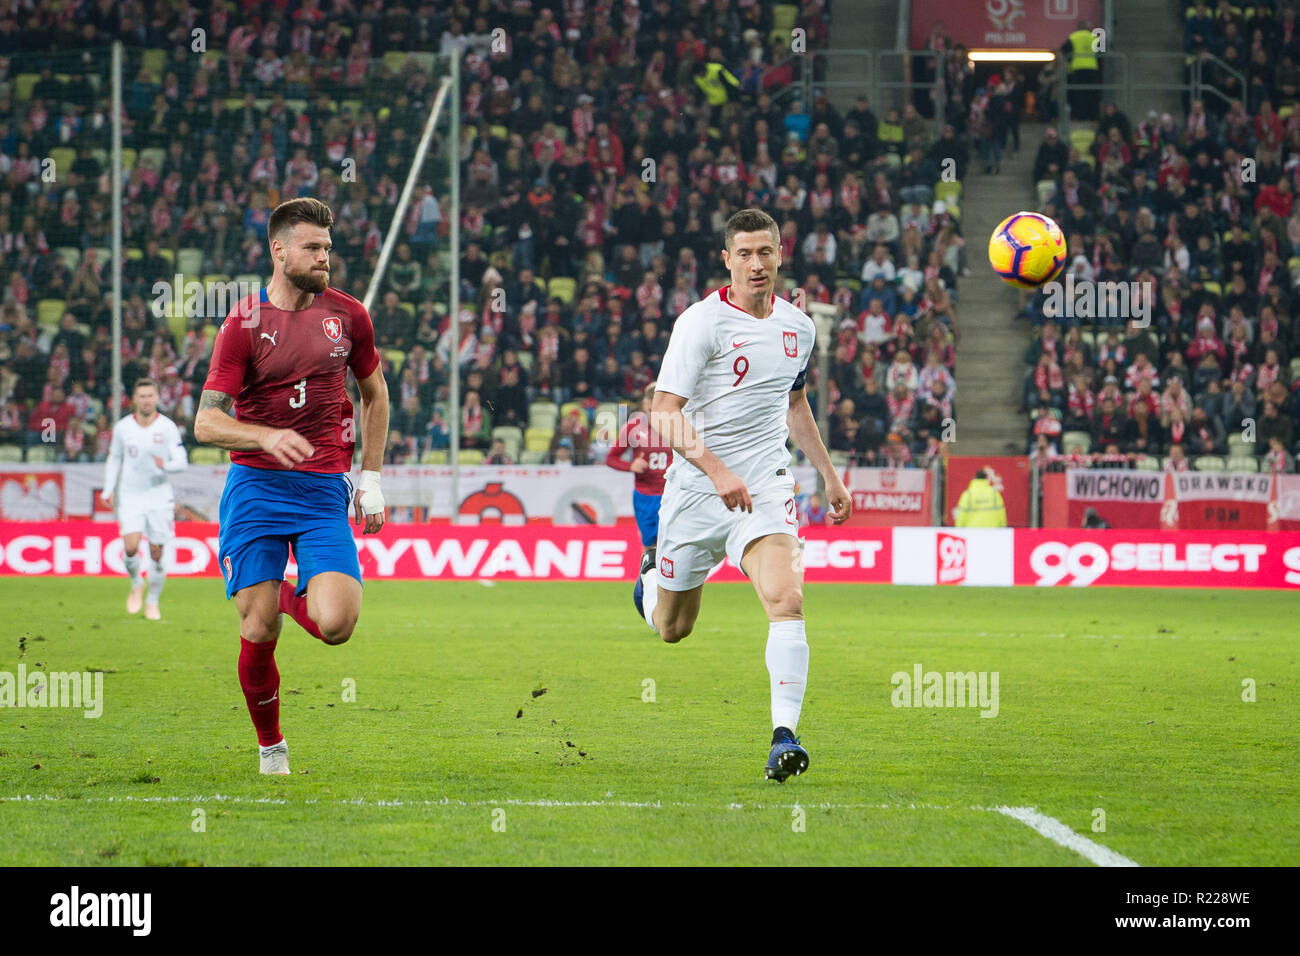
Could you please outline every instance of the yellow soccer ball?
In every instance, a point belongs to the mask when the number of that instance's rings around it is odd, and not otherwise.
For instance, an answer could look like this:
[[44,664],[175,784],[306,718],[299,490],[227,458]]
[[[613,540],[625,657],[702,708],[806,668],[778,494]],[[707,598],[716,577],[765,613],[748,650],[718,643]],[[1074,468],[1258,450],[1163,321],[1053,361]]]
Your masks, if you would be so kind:
[[1050,218],[1035,212],[1022,211],[1007,217],[994,229],[989,242],[989,260],[994,272],[1006,282],[1020,289],[1035,289],[1059,276],[1065,266],[1067,251],[1065,238],[1058,224]]

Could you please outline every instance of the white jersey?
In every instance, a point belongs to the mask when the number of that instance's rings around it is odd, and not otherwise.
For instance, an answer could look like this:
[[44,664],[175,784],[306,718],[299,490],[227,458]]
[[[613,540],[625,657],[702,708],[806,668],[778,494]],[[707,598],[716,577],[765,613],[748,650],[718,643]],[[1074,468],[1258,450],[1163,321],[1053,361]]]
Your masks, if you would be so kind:
[[[159,413],[146,428],[131,414],[121,420],[114,426],[110,450],[105,466],[104,491],[108,494],[116,494],[120,510],[173,510],[174,494],[166,474],[184,470],[188,463],[179,429],[173,421]],[[154,457],[162,459],[163,467],[158,467]],[[122,485],[118,490],[119,477]]]
[[[815,328],[811,318],[788,301],[774,296],[772,314],[762,320],[738,307],[728,297],[729,287],[724,287],[684,310],[675,323],[655,388],[689,399],[682,411],[704,445],[753,491],[773,482],[779,469],[789,466],[787,418],[790,392],[805,373],[814,348]],[[690,490],[713,491],[712,482],[701,470],[680,456],[675,456],[665,479]]]

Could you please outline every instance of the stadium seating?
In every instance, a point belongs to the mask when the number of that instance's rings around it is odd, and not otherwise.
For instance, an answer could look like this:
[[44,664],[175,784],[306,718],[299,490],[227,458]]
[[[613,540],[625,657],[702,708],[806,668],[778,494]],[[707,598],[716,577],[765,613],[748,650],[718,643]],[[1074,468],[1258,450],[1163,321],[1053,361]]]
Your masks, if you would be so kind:
[[65,147],[54,147],[49,150],[49,158],[54,161],[55,174],[60,177],[64,176],[71,168],[72,164],[76,158],[76,149]]
[[553,432],[559,416],[558,407],[551,401],[538,401],[531,404],[529,410],[529,423],[531,429],[545,430],[549,433]]
[[77,272],[77,265],[81,263],[81,250],[74,246],[61,246],[55,249],[55,253],[68,268],[68,272]]
[[200,465],[219,465],[229,461],[229,452],[223,449],[207,446],[196,446],[190,450],[189,460],[191,464]]
[[576,279],[565,277],[552,277],[548,284],[548,298],[559,298],[564,305],[568,306],[572,304],[577,284]]
[[203,260],[203,250],[195,247],[187,247],[179,250],[176,259],[176,268],[188,278],[197,276],[202,272]]
[[[395,92],[421,72],[425,73],[424,91],[411,96],[411,104],[422,104],[437,77],[446,67],[446,61],[425,49],[414,53],[386,41],[379,56],[365,64],[360,76],[350,75],[345,83],[331,86],[323,74],[313,73],[305,89],[279,81],[264,82],[253,61],[245,76],[232,79],[224,69],[228,59],[222,42],[199,54],[204,67],[217,67],[207,75],[205,94],[195,82],[195,77],[173,61],[170,47],[140,48],[138,38],[127,38],[124,96],[131,120],[123,137],[122,168],[127,177],[128,198],[123,251],[130,264],[144,261],[146,241],[157,238],[163,263],[150,262],[147,273],[129,269],[128,294],[143,292],[147,310],[154,305],[151,284],[178,274],[183,287],[168,309],[151,310],[145,319],[145,328],[128,328],[124,337],[127,352],[124,373],[128,376],[160,372],[159,362],[149,362],[158,337],[164,362],[193,369],[186,374],[201,376],[207,367],[202,363],[186,367],[181,360],[185,337],[200,327],[206,347],[211,347],[224,314],[186,315],[185,282],[201,282],[214,309],[223,313],[233,305],[212,295],[233,281],[251,289],[268,282],[271,266],[267,252],[240,237],[258,239],[265,233],[259,228],[249,229],[245,220],[246,208],[227,209],[226,245],[218,249],[211,199],[232,184],[236,193],[248,192],[246,184],[254,179],[252,164],[268,141],[277,161],[271,180],[252,188],[274,205],[291,195],[281,177],[294,146],[286,134],[305,113],[313,139],[310,152],[319,153],[329,123],[339,120],[345,128],[367,112],[380,117],[374,158],[362,171],[366,182],[374,184],[387,170],[382,166],[396,140],[393,120],[397,115]],[[548,456],[559,417],[578,408],[597,445],[613,440],[632,405],[620,410],[618,401],[606,401],[593,410],[591,399],[560,404],[558,399],[572,397],[554,381],[543,385],[529,381],[527,429],[497,430],[512,457]],[[560,302],[563,335],[570,338],[574,331],[573,310],[580,288],[585,291],[593,274],[603,300],[615,291],[613,261],[622,237],[612,234],[597,247],[607,266],[590,274],[578,253],[566,259],[539,245],[532,250],[535,270],[542,278],[546,300]],[[9,65],[11,100],[10,129],[16,128],[36,89],[47,60],[54,59],[55,76],[71,90],[85,64],[70,51],[25,51],[20,40],[17,53]],[[64,313],[67,302],[71,302],[83,335],[93,337],[109,315],[107,305],[88,307],[63,286],[29,289],[28,313],[48,332],[54,332]],[[423,312],[432,298],[436,319],[446,315],[445,284],[448,277],[445,245],[440,234],[437,248],[415,249],[424,280],[414,292],[400,296],[399,305],[412,319]],[[81,220],[68,229],[59,228],[56,202],[49,207],[49,220],[38,224],[50,237],[54,255],[73,273],[86,258],[85,249],[96,248],[101,265],[110,260],[103,229],[91,229]],[[53,156],[60,174],[73,164],[84,147],[106,169],[110,158],[107,137],[86,125],[79,133],[59,134],[43,145],[40,155]],[[518,315],[512,312],[499,335],[484,340],[480,353],[487,356],[485,399],[496,389],[498,359],[505,348],[515,349],[531,380],[540,362],[537,346],[523,347],[516,340]],[[507,238],[510,232],[495,221],[495,213],[480,235],[480,246],[500,273],[505,287],[512,289],[519,272],[517,265],[526,248]],[[808,28],[813,46],[826,41],[828,10],[801,11],[794,3],[782,3],[765,13],[764,26],[786,38],[795,25]],[[344,214],[341,197],[335,207],[336,217],[351,216],[363,235],[371,222],[386,230],[392,214],[392,195],[369,189]],[[151,128],[153,105],[165,78],[175,72],[180,84],[165,91],[173,115],[167,118],[173,128],[184,115],[190,129],[177,166],[172,139]],[[640,155],[658,144],[635,133],[618,107],[598,106],[599,119],[610,122],[625,156]],[[181,26],[179,11],[144,0],[143,22],[151,23],[151,37],[171,36],[168,30]],[[361,255],[346,255],[340,243],[334,251],[343,257],[348,279],[340,286],[359,296],[370,278],[369,265]],[[482,118],[490,136],[501,142],[512,138],[516,129],[513,116],[487,111],[480,117],[468,117],[467,130]],[[96,70],[88,77],[95,102],[79,102],[82,119],[107,107],[109,88]],[[430,161],[429,181],[442,208],[443,224],[447,222],[445,156]],[[860,263],[841,255],[837,280],[854,293],[861,291]],[[212,147],[218,163],[217,191],[200,182],[202,151]],[[418,107],[403,117],[406,137],[399,150],[406,153],[419,137],[423,120]],[[935,194],[943,198],[954,216],[960,215],[962,183],[939,183]],[[548,180],[561,208],[565,200],[554,169],[542,166],[530,169],[524,183],[526,192],[536,174]],[[269,137],[264,137],[265,116],[277,96],[283,96],[290,113],[287,123],[272,122]],[[640,297],[624,297],[625,332],[630,338],[640,326]],[[878,131],[886,144],[901,151],[904,133],[900,123],[884,123]],[[706,200],[705,217],[713,213],[721,191],[706,192],[684,182],[681,209],[693,191]],[[396,341],[380,340],[375,344],[400,370],[408,354]],[[426,434],[406,435],[408,448],[417,461],[428,451]],[[560,42],[580,64],[587,62],[580,39],[564,34]],[[574,142],[578,135],[567,117],[557,117],[556,134],[563,143]],[[228,115],[210,130],[210,102],[223,99]],[[697,89],[689,77],[674,77],[675,68],[665,77],[668,83],[680,82],[680,92],[691,97]],[[194,449],[195,462],[227,460],[219,449]],[[49,133],[57,132],[64,103],[49,102]],[[782,110],[789,109],[789,92],[799,92],[797,85],[786,89],[769,86]],[[728,53],[729,67],[738,74],[747,58],[739,46]],[[181,191],[162,196],[161,190],[169,189],[167,175],[177,170],[182,173]],[[667,272],[659,277],[662,294],[673,288],[676,265],[670,261]],[[491,73],[499,69],[492,61],[484,61],[483,89],[492,90]],[[538,131],[525,135],[523,155],[531,159]],[[679,32],[696,14],[683,10],[673,28]],[[107,382],[95,382],[95,402],[103,403]],[[501,154],[494,150],[490,157],[498,165],[493,174],[502,179]],[[149,166],[160,181],[137,175],[139,166]],[[695,280],[702,290],[721,283],[701,276]],[[558,365],[570,361],[567,343],[559,349]],[[807,187],[811,187],[811,165],[798,172]],[[889,155],[890,178],[897,176],[898,156]],[[29,407],[35,400],[30,393],[39,382],[28,383],[24,401]],[[695,24],[697,36],[707,36],[708,30],[703,20]],[[537,81],[547,88],[554,82],[545,70]],[[854,171],[866,183],[869,170],[865,163]],[[399,164],[393,178],[400,183],[408,168]],[[235,169],[234,156],[245,155],[248,165]],[[689,129],[695,118],[689,109],[682,129]],[[352,37],[354,22],[343,26],[343,36]],[[705,115],[712,128],[720,128],[718,117]],[[423,407],[415,418],[426,420],[431,408]],[[439,256],[430,275],[428,253]],[[427,405],[434,404],[432,396],[422,392],[421,401]],[[466,289],[465,302],[474,302],[474,289]],[[565,226],[573,230],[581,220],[581,208],[576,219]],[[602,399],[619,397],[634,401],[636,396],[600,395]],[[246,115],[246,94],[252,105],[252,115]],[[586,140],[577,140],[580,152],[587,150]],[[792,261],[790,270],[800,269],[806,264]],[[543,98],[559,101],[548,88]],[[196,390],[202,383],[197,380],[186,383]],[[660,323],[665,330],[671,329],[671,319]],[[753,156],[742,157],[746,166],[752,165]],[[779,70],[763,79],[769,85]],[[260,49],[254,50],[254,62],[262,57]],[[564,379],[566,370],[561,368],[556,381]],[[657,360],[652,365],[651,374],[658,374]],[[770,51],[759,50],[761,57],[770,57]],[[321,103],[326,104],[324,113],[316,112]],[[462,367],[462,382],[470,369]],[[86,190],[93,195],[98,182]],[[7,280],[7,273],[0,273],[0,282]],[[328,11],[327,20],[337,15]],[[87,198],[79,195],[84,207]],[[640,91],[652,95],[653,89]]]
[[621,425],[620,404],[611,402],[598,405],[594,412],[592,439],[611,443],[617,439]]
[[20,73],[14,79],[14,94],[15,100],[21,103],[29,102],[32,98],[32,91],[36,84],[41,78],[39,73]]
[[[1147,110],[1157,105],[1136,98],[1130,115],[1100,121],[1100,137],[1092,123],[1071,123],[1067,145],[1078,150],[1092,169],[1074,168],[1086,188],[1081,195],[1089,215],[1078,223],[1056,201],[1056,209],[1071,248],[1092,249],[1094,239],[1119,228],[1111,215],[1115,202],[1137,216],[1139,204],[1153,213],[1152,233],[1161,238],[1183,224],[1178,202],[1170,196],[1170,162],[1162,154],[1171,140],[1192,170],[1190,180],[1178,175],[1196,195],[1207,189],[1204,222],[1182,236],[1192,259],[1183,267],[1185,280],[1203,267],[1200,284],[1189,289],[1187,282],[1172,286],[1177,297],[1184,299],[1181,315],[1161,303],[1166,262],[1154,267],[1158,305],[1146,334],[1157,345],[1153,358],[1161,383],[1168,382],[1171,340],[1177,325],[1177,348],[1184,353],[1191,402],[1213,415],[1226,401],[1210,393],[1205,376],[1196,373],[1201,358],[1188,350],[1199,306],[1211,309],[1216,333],[1229,346],[1218,362],[1222,393],[1233,380],[1243,381],[1259,402],[1253,416],[1257,425],[1265,409],[1255,375],[1263,356],[1256,347],[1233,351],[1225,328],[1232,305],[1240,306],[1248,324],[1247,342],[1258,342],[1263,318],[1261,305],[1271,278],[1281,293],[1281,307],[1275,307],[1280,359],[1289,372],[1281,377],[1285,386],[1300,377],[1300,301],[1294,285],[1300,270],[1300,252],[1286,236],[1276,251],[1286,268],[1271,277],[1261,273],[1262,251],[1247,266],[1245,299],[1232,288],[1231,267],[1222,254],[1233,241],[1232,225],[1238,218],[1251,242],[1261,241],[1261,210],[1268,198],[1265,184],[1248,184],[1243,194],[1234,198],[1217,179],[1198,183],[1195,171],[1196,152],[1205,149],[1214,167],[1226,161],[1229,146],[1243,156],[1265,149],[1262,119],[1232,127],[1228,96],[1203,97],[1210,118],[1207,137],[1192,141],[1190,113],[1171,113],[1175,137],[1155,128],[1167,119]],[[1267,447],[1243,437],[1239,408],[1220,419],[1227,437],[1227,456],[1185,454],[1193,469],[1253,471],[1272,466],[1261,458]],[[1296,119],[1295,104],[1276,87],[1272,68],[1260,71],[1241,62],[1252,90],[1246,98],[1247,116],[1256,117],[1263,97],[1273,102],[1284,138]],[[1255,9],[1212,5],[1214,24],[1208,50],[1222,55],[1227,20],[1236,19],[1242,36],[1250,36]],[[1130,153],[1117,170],[1092,161],[1092,148],[1113,137],[1116,128]],[[1296,54],[1292,42],[1270,27],[1261,36],[1266,62],[1280,63]],[[1291,423],[1290,454],[1300,450],[1300,394],[1286,397],[1282,411]],[[1202,52],[1205,27],[1184,33],[1184,61],[1189,66]],[[1154,194],[1137,203],[1130,192],[1135,169],[1144,166]],[[1055,179],[1031,181],[1040,209],[1063,185]],[[1121,269],[1130,280],[1139,277],[1136,263],[1123,261],[1131,241],[1112,238]],[[1045,323],[1041,294],[1029,300],[1022,313],[1037,328]],[[1117,369],[1126,401],[1134,390],[1123,383],[1133,354],[1118,357]],[[1209,234],[1210,260],[1200,266],[1195,234]],[[1106,337],[1100,330],[1094,339],[1089,320],[1083,319],[1083,340],[1095,350]],[[1101,388],[1102,369],[1095,362],[1088,370],[1094,395]],[[1293,208],[1291,195],[1272,208],[1285,221]],[[1132,467],[1150,468],[1145,456],[1131,454]],[[1140,140],[1154,148],[1141,156]],[[1183,3],[1187,17],[1193,16],[1193,4]],[[1282,173],[1294,183],[1294,169]],[[1196,94],[1183,100],[1184,111]],[[1035,351],[1026,351],[1028,365]]]
[[549,451],[554,430],[553,428],[542,428],[530,427],[525,432],[525,450],[545,452]]
[[163,166],[166,154],[165,150],[159,147],[153,147],[139,150],[139,159],[149,159],[155,170],[160,170]]
[[1255,443],[1248,441],[1239,433],[1234,432],[1228,435],[1227,441],[1228,453],[1230,457],[1240,457],[1253,456],[1255,447]]
[[514,426],[498,426],[492,429],[491,436],[493,440],[499,439],[505,444],[506,454],[517,461],[520,450],[524,443],[524,430]]
[[1067,454],[1076,448],[1085,454],[1090,452],[1092,444],[1091,436],[1087,432],[1075,431],[1067,431],[1062,434],[1060,446],[1062,451]]
[[144,50],[141,63],[141,69],[147,72],[154,84],[161,84],[163,77],[163,72],[166,65],[167,51],[163,49],[151,49]]
[[37,321],[39,325],[57,325],[66,311],[65,301],[61,299],[42,299],[37,304]]

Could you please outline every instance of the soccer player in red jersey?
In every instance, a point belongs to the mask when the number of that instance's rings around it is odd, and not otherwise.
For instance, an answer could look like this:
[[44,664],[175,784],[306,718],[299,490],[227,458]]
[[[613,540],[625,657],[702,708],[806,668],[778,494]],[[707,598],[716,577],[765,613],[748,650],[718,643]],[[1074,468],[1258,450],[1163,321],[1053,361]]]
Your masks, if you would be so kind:
[[[228,598],[234,597],[240,620],[239,679],[259,741],[261,774],[289,774],[287,746],[279,727],[279,674],[273,657],[284,612],[325,644],[340,645],[351,637],[360,612],[362,588],[357,550],[348,520],[350,507],[367,535],[380,531],[386,518],[379,473],[388,429],[389,401],[369,314],[358,300],[328,286],[331,210],[319,200],[299,197],[277,206],[267,223],[274,274],[266,289],[239,302],[219,328],[195,423],[196,440],[232,451],[219,517],[219,558]],[[348,370],[355,374],[361,398],[362,466],[360,490],[353,490],[349,475],[354,449],[353,409],[344,388]],[[291,544],[299,572],[296,588],[284,579]]]
[[[643,545],[643,554],[656,545],[658,537],[658,519],[660,499],[664,489],[664,474],[672,460],[672,449],[650,427],[649,416],[655,385],[650,383],[642,400],[641,411],[630,416],[607,455],[606,464],[617,470],[632,472],[635,477],[633,495],[634,513]],[[630,460],[625,456],[631,451]]]

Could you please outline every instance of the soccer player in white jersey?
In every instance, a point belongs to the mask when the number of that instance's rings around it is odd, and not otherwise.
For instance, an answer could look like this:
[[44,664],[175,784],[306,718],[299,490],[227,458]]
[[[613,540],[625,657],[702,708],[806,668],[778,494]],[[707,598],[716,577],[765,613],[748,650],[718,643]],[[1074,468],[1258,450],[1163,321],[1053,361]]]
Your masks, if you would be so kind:
[[727,220],[723,258],[732,282],[686,309],[677,319],[661,367],[651,413],[652,426],[675,451],[661,503],[658,547],[645,555],[634,591],[636,608],[666,643],[677,643],[691,632],[700,610],[702,587],[711,569],[726,556],[750,578],[770,622],[765,655],[770,682],[773,737],[765,775],[780,782],[807,769],[810,757],[795,736],[807,680],[809,653],[804,626],[798,517],[786,439],[791,436],[823,478],[836,525],[848,519],[852,505],[849,493],[830,460],[805,395],[805,379],[814,344],[814,324],[806,314],[773,293],[781,258],[777,223],[761,209],[744,209]]
[[[124,541],[124,562],[130,577],[131,589],[126,602],[127,613],[137,614],[145,602],[145,617],[151,620],[161,620],[159,602],[166,577],[164,547],[174,534],[174,493],[167,475],[186,469],[188,461],[179,430],[174,422],[157,412],[158,390],[152,379],[140,378],[133,387],[133,413],[116,423],[106,464],[102,497],[106,504],[113,505],[115,499],[120,530]],[[148,576],[148,600],[144,602],[145,584],[141,577],[139,544],[142,533],[148,539],[151,561]]]

